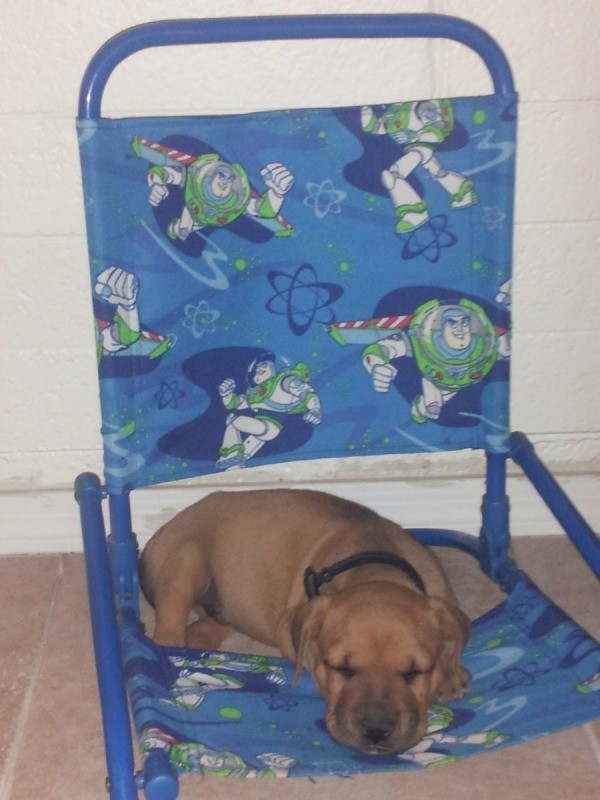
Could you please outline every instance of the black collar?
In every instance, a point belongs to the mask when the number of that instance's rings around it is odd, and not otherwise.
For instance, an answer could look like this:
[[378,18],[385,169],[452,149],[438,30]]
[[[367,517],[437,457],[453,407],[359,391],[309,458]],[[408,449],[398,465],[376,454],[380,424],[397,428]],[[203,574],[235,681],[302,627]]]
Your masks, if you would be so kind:
[[319,590],[322,585],[331,581],[339,574],[355,567],[367,564],[381,564],[393,566],[403,571],[417,589],[426,594],[425,585],[420,575],[408,561],[401,557],[390,553],[377,551],[366,551],[349,557],[324,568],[320,572],[316,572],[309,565],[304,574],[304,585],[309,601],[319,594]]

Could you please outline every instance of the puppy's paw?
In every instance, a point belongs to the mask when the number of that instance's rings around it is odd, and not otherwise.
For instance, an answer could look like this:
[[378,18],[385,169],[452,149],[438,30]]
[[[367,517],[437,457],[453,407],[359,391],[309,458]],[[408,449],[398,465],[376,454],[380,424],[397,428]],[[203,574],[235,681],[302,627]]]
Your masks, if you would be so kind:
[[461,698],[468,692],[471,681],[471,676],[468,670],[461,666],[458,672],[454,672],[445,676],[438,689],[437,698],[440,702],[447,702]]
[[189,648],[203,650],[203,649],[212,650],[219,649],[223,641],[235,631],[232,628],[221,624],[211,618],[202,618],[187,626],[185,630],[185,646]]
[[169,631],[160,630],[156,629],[152,637],[152,639],[157,645],[165,647],[176,648],[184,647],[185,645],[184,637],[183,633],[173,633]]

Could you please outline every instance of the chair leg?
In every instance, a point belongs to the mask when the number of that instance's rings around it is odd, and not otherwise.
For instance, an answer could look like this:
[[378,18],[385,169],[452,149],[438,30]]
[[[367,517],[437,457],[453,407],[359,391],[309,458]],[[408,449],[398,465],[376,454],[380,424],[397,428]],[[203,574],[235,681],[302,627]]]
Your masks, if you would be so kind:
[[533,445],[523,433],[516,432],[511,435],[509,443],[510,456],[521,468],[594,573],[600,578],[600,539],[595,533],[536,454]]
[[[129,493],[109,494],[109,503],[111,532],[107,539],[109,560],[112,570],[112,579],[121,627],[130,626],[139,629],[141,625],[139,610],[138,550],[136,537],[132,528],[130,497]],[[175,800],[179,792],[179,783],[177,775],[166,754],[161,752],[147,757],[144,761],[142,772],[137,776],[137,786],[144,790],[147,800]]]
[[130,500],[129,494],[109,494],[109,504],[111,527],[111,532],[107,540],[114,589],[121,609],[125,607],[133,611],[135,615],[139,616],[138,552],[136,537],[132,530]]
[[509,499],[506,493],[506,456],[503,454],[487,453],[486,490],[482,500],[482,524],[480,532],[481,550],[481,567],[486,574],[508,591],[511,587],[518,573],[515,563],[509,555],[510,538],[509,515]]
[[101,504],[103,494],[99,478],[91,473],[85,473],[76,478],[75,495],[80,508],[89,599],[97,674],[103,718],[105,749],[109,776],[107,782],[111,800],[138,800],[135,782],[132,740],[124,680],[121,668],[121,657],[113,593],[112,579],[106,543],[105,530]]

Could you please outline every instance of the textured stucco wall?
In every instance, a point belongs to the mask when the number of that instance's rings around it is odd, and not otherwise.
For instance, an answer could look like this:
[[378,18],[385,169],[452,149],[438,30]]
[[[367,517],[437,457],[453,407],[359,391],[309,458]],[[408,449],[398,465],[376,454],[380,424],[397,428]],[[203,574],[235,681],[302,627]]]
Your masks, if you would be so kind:
[[[600,337],[599,291],[600,195],[595,142],[600,125],[600,5],[597,0],[528,0],[454,0],[358,2],[354,0],[222,0],[217,4],[188,0],[103,0],[52,0],[45,4],[24,0],[3,6],[0,58],[0,144],[3,154],[0,213],[2,412],[0,416],[0,491],[41,490],[68,487],[76,471],[101,468],[95,354],[86,261],[87,255],[74,119],[80,78],[92,54],[109,36],[130,25],[161,18],[216,15],[348,12],[430,12],[454,14],[481,24],[497,39],[509,57],[521,95],[516,213],[512,428],[528,431],[549,465],[561,472],[600,471],[600,360],[596,343]],[[237,111],[283,106],[373,103],[415,97],[489,92],[491,82],[476,56],[449,42],[335,42],[223,46],[183,52],[163,50],[136,55],[123,64],[108,85],[103,111],[108,115]],[[359,479],[407,475],[452,475],[477,469],[468,454],[451,454],[437,467],[424,455],[397,469],[387,458],[362,468],[326,462],[318,466],[321,476]],[[238,479],[250,481],[261,476],[251,469]]]

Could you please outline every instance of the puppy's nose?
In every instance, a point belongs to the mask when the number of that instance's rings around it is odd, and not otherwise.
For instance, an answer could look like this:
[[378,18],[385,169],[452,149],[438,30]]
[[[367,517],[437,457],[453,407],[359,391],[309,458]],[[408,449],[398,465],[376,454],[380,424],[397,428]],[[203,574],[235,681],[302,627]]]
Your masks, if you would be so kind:
[[383,728],[379,727],[368,728],[364,730],[364,735],[366,739],[373,744],[377,745],[385,741],[389,736],[391,732],[392,728],[391,726]]
[[374,745],[382,744],[390,735],[394,730],[396,719],[387,709],[373,709],[363,715],[359,721],[361,731],[364,738]]

